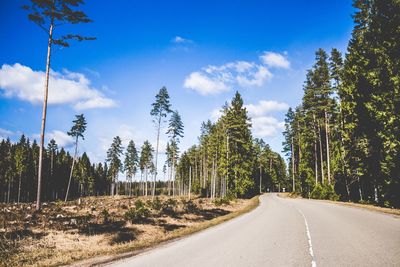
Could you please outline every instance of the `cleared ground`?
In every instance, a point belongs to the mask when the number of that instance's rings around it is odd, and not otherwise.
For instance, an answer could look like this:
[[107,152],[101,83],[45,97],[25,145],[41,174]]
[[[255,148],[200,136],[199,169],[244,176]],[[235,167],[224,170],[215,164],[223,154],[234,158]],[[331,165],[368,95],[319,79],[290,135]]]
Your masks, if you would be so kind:
[[[84,198],[80,201],[44,203],[41,213],[36,213],[33,204],[0,204],[0,266],[44,266],[74,263],[80,260],[90,258],[90,261],[80,264],[88,265],[111,259],[115,256],[127,252],[134,252],[161,242],[186,235],[234,217],[243,212],[256,206],[258,202],[257,198],[250,200],[215,200],[200,198],[193,199],[189,202],[187,197],[177,198],[160,197],[152,201],[150,197],[120,197],[94,197]],[[104,258],[98,260],[99,255]]]

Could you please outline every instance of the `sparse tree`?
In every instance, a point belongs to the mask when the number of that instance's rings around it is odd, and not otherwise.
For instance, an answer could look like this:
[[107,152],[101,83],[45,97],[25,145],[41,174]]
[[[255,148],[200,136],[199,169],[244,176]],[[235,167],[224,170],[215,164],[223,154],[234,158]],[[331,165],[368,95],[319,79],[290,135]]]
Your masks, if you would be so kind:
[[70,41],[73,40],[79,41],[88,40],[93,40],[96,38],[90,37],[86,37],[76,34],[65,34],[60,36],[56,36],[55,31],[58,27],[64,24],[75,24],[92,22],[85,13],[77,9],[79,5],[83,4],[83,0],[31,0],[31,4],[22,6],[24,9],[30,12],[28,18],[43,30],[44,30],[48,39],[47,52],[46,68],[44,90],[44,95],[41,128],[38,173],[38,177],[37,198],[36,209],[40,211],[41,203],[41,189],[44,141],[46,121],[49,79],[51,60],[51,55],[52,45],[58,45],[64,47],[70,46]]
[[84,137],[83,133],[85,132],[87,123],[83,114],[82,114],[74,116],[77,118],[73,121],[74,124],[71,129],[67,134],[75,139],[75,143],[74,154],[68,184],[65,197],[65,203],[68,199],[68,196],[71,182],[73,174],[75,162],[77,157],[78,141],[80,136],[84,141]]
[[169,99],[169,95],[167,90],[166,87],[162,87],[156,96],[156,99],[152,106],[153,107],[150,113],[153,118],[153,122],[155,123],[157,132],[156,147],[155,158],[155,162],[154,166],[155,170],[153,178],[153,183],[152,196],[154,199],[155,193],[156,182],[157,176],[157,166],[159,146],[160,133],[162,125],[162,124],[169,113],[171,112]]
[[123,170],[123,166],[122,162],[120,158],[123,153],[123,150],[121,138],[118,136],[114,137],[114,138],[110,148],[108,149],[107,154],[107,161],[109,164],[109,168],[108,169],[111,180],[111,191],[109,195],[114,196],[115,192],[118,196],[118,190],[115,186],[118,181],[118,173]]

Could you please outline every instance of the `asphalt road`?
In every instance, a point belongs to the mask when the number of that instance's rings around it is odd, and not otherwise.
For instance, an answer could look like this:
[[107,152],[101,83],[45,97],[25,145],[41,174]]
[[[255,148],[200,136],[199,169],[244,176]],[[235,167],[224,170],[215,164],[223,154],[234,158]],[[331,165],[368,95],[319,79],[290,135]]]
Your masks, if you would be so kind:
[[260,206],[253,211],[230,221],[180,240],[165,245],[131,258],[116,262],[112,266],[242,266],[400,266],[400,217],[357,208],[338,205],[325,202],[302,199],[286,199],[278,197],[274,194],[268,194],[260,197]]

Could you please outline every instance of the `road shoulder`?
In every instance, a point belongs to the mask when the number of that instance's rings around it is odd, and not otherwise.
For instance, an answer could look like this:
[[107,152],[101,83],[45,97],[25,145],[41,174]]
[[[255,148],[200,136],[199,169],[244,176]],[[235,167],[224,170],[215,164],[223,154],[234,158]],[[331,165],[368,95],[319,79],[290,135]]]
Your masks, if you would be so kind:
[[329,203],[344,206],[356,208],[373,211],[375,212],[393,215],[398,216],[400,217],[400,209],[396,209],[381,207],[369,204],[364,204],[351,202],[335,201],[330,200],[312,199],[304,198],[298,195],[294,196],[289,193],[278,193],[278,197],[285,198],[290,198],[294,199],[296,198],[308,200],[313,201]]

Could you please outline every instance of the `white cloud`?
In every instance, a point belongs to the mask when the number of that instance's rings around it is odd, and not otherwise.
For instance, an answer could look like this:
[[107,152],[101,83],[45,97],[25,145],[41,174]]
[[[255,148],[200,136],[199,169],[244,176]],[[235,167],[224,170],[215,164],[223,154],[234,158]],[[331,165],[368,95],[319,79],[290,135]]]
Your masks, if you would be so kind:
[[271,79],[273,75],[272,74],[268,69],[263,66],[257,66],[257,70],[254,74],[249,76],[243,75],[237,75],[236,79],[238,83],[241,87],[252,87],[257,86],[259,87],[263,85],[267,80]]
[[13,134],[14,136],[14,132],[1,128],[0,129],[0,140],[4,139],[8,139],[7,138],[12,136]]
[[[92,87],[90,82],[84,74],[72,72],[65,69],[61,72],[51,71],[50,75],[48,104],[63,104],[67,103],[73,105],[75,109],[106,108],[112,107],[116,105],[115,101],[107,97],[100,91]],[[43,102],[43,90],[45,77],[45,73],[41,71],[35,71],[28,67],[17,63],[11,66],[4,63],[0,70],[0,87],[5,97],[15,97],[36,104]]]
[[66,133],[58,130],[54,130],[54,131],[48,133],[47,132],[45,136],[49,143],[49,140],[54,139],[60,148],[61,147],[66,147],[74,143],[74,139]]
[[289,69],[290,67],[290,63],[286,57],[287,56],[278,53],[266,51],[263,54],[260,58],[263,63],[269,67],[274,68],[274,67],[277,68]]
[[274,136],[282,131],[284,127],[284,122],[280,122],[275,118],[271,116],[260,116],[262,117],[258,117],[252,118],[252,127],[253,133],[255,136],[262,137],[269,137]]
[[211,120],[215,122],[222,116],[221,108],[217,108],[219,109],[214,109],[211,113]]
[[258,137],[269,137],[274,136],[282,131],[284,127],[284,122],[280,122],[274,117],[269,114],[270,112],[277,111],[283,111],[288,109],[289,105],[285,103],[275,101],[267,100],[262,100],[255,104],[251,104],[245,105],[249,115],[252,119],[252,127],[254,135]]
[[221,92],[228,91],[230,88],[224,81],[222,77],[220,78],[210,78],[205,75],[205,74],[198,72],[193,72],[185,79],[184,83],[184,87],[187,88],[194,90],[203,95],[213,94],[217,94]]
[[263,115],[272,111],[278,111],[287,110],[289,107],[289,105],[285,103],[274,101],[273,101],[262,100],[257,103],[259,104],[253,104],[245,105],[249,114],[249,116],[254,117],[264,116]]
[[234,87],[260,87],[273,78],[273,75],[268,68],[284,68],[286,69],[290,67],[290,62],[281,54],[270,52],[265,52],[260,58],[260,63],[244,61],[236,61],[217,66],[213,65],[206,66],[199,71],[193,72],[186,77],[184,81],[184,87],[195,91],[203,95],[218,94],[230,90]]
[[[252,128],[253,134],[257,137],[270,137],[275,136],[279,133],[284,129],[284,122],[279,121],[278,119],[268,114],[275,111],[280,111],[287,110],[289,106],[285,103],[274,101],[266,100],[262,100],[255,104],[244,105],[248,112],[248,116],[252,119]],[[215,122],[220,118],[222,114],[220,108],[216,108],[211,113],[211,119]]]
[[259,87],[272,78],[272,74],[265,66],[245,61],[235,61],[237,62],[232,62],[219,66],[210,65],[202,69],[201,71],[193,72],[184,80],[184,87],[195,91],[203,95],[218,94],[225,91],[229,91],[233,86],[248,87]]
[[171,41],[174,43],[180,44],[187,43],[193,43],[193,41],[189,39],[184,38],[180,36],[175,36]]
[[[55,140],[59,148],[63,147],[65,148],[73,144],[74,143],[74,139],[66,133],[62,131],[58,130],[53,130],[53,131],[45,133],[45,147],[46,147],[50,140],[53,139]],[[39,140],[40,138],[40,134],[34,134],[31,136],[35,139]]]

